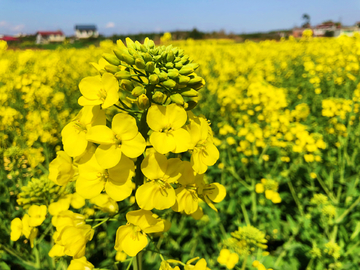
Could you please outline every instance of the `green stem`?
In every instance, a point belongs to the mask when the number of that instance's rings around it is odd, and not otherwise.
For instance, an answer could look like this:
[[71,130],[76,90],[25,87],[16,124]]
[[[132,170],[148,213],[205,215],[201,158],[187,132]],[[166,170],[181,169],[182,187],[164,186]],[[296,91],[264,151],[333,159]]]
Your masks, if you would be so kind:
[[131,265],[132,265],[134,257],[132,257],[131,260],[128,265],[126,269],[127,270],[129,270]]
[[294,188],[291,182],[292,181],[288,181],[288,185],[292,195],[295,201],[295,203],[296,203],[302,217],[304,215],[303,210],[303,209],[302,205],[301,205],[299,200],[297,196]]
[[336,219],[335,223],[337,223],[337,224],[341,222],[350,212],[350,211],[360,203],[360,196],[348,209],[344,211],[342,215]]
[[242,179],[236,174],[233,167],[229,168],[228,170],[235,179],[237,180],[249,190],[253,190],[253,188]]
[[47,234],[52,228],[52,224],[49,224],[47,228],[46,229],[39,238],[38,237],[37,243],[40,243]]
[[10,249],[3,245],[1,245],[1,249],[3,249],[9,254],[10,254],[18,259],[23,263],[27,265],[32,267],[36,267],[36,265],[34,263],[27,261],[24,259],[19,256],[21,255],[19,255],[14,251]]
[[333,195],[332,192],[330,192],[326,185],[319,175],[318,174],[316,178],[326,193],[333,203],[336,203],[337,201]]
[[[256,222],[257,218],[257,207],[256,196],[256,192],[251,192],[252,208],[253,217],[252,218],[253,222]],[[255,189],[255,179],[252,179],[252,187],[254,191]]]
[[246,269],[246,265],[248,257],[248,254],[246,254],[244,260],[242,264],[241,270],[245,270]]
[[250,223],[250,222],[247,212],[247,211],[244,204],[241,204],[241,206],[244,216],[245,221],[247,225],[248,226],[252,225]]
[[35,266],[37,269],[41,269],[40,257],[39,250],[38,251],[37,244],[39,243],[36,243],[38,242],[34,243],[33,252],[35,256],[36,261]]
[[142,270],[142,263],[141,256],[142,252],[139,252],[136,256],[134,261],[132,262],[134,262],[134,266],[133,269],[136,270]]

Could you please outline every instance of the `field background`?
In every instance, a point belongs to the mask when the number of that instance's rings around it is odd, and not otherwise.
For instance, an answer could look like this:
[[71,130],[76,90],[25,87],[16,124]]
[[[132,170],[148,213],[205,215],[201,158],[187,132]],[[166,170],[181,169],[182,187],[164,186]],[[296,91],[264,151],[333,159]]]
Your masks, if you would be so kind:
[[[206,259],[210,269],[226,269],[216,261],[231,232],[250,225],[266,234],[266,248],[256,241],[262,236],[256,231],[249,230],[243,246],[232,247],[241,256],[236,269],[256,269],[250,265],[256,259],[270,269],[358,269],[360,246],[359,182],[360,88],[360,36],[355,37],[286,39],[288,40],[236,43],[230,40],[175,41],[173,45],[181,48],[201,66],[196,73],[205,79],[207,85],[200,91],[201,98],[195,111],[210,120],[220,157],[218,163],[208,169],[205,177],[226,186],[227,195],[224,201],[216,205],[218,212],[204,206],[205,217],[198,221],[171,211],[162,211],[161,215],[173,220],[171,230],[151,244],[144,254],[146,269],[158,269],[160,262],[158,255],[151,251],[155,245],[160,248],[164,257],[185,261],[196,256]],[[23,216],[29,203],[43,204],[42,190],[54,195],[47,198],[49,204],[60,192],[47,181],[49,164],[62,147],[60,133],[62,129],[80,110],[77,100],[80,96],[78,85],[81,79],[98,73],[90,63],[97,63],[103,53],[112,53],[113,41],[102,41],[99,47],[92,46],[81,49],[59,47],[55,50],[9,50],[5,43],[0,43],[0,191],[0,220],[0,269],[65,269],[71,258],[59,258],[56,263],[46,256],[51,247],[51,237],[44,234],[35,250],[22,238],[16,242],[10,241],[10,223],[13,218]],[[97,267],[107,269],[126,269],[127,263],[114,264],[116,251],[113,249],[117,222],[110,222],[99,227],[93,240],[87,244],[87,259]],[[37,188],[26,193],[22,187],[36,182]],[[46,231],[50,223],[50,217],[40,228],[40,235]],[[87,213],[94,207],[88,203],[78,212]],[[20,207],[17,201],[21,192],[24,199]],[[40,260],[42,267],[35,263]]]

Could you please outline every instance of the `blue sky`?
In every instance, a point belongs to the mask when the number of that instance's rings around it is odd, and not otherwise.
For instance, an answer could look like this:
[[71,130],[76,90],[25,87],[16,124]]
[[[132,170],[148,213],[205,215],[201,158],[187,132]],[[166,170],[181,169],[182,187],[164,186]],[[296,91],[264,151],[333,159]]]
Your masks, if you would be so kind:
[[352,25],[360,20],[360,0],[226,0],[183,0],[179,1],[163,0],[129,0],[125,1],[119,0],[104,0],[100,1],[90,0],[0,0],[0,34],[10,35],[20,33],[33,34],[37,31],[44,31],[61,30],[67,35],[73,35],[75,24],[96,24],[100,34],[108,35],[115,34],[126,34],[144,32],[156,32],[180,30],[190,30],[195,27],[199,30],[207,32],[223,30],[227,32],[244,33],[291,28],[295,26],[299,26],[303,23],[302,16],[305,12],[310,15],[312,25],[318,24],[329,19],[336,21],[340,20],[345,25]]

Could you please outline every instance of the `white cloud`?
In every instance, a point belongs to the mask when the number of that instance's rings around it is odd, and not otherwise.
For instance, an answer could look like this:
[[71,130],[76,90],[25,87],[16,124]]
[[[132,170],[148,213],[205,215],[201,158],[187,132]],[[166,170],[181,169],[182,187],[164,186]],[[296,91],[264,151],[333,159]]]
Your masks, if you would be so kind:
[[12,25],[11,23],[4,21],[0,21],[0,28],[3,32],[4,30],[6,34],[16,34],[22,31],[25,27],[26,26],[21,24],[17,25]]
[[11,29],[13,31],[19,31],[23,30],[25,26],[23,25],[15,25],[17,26],[12,26]]
[[4,27],[8,25],[9,24],[5,21],[0,21],[0,27]]
[[116,25],[112,22],[109,22],[106,24],[106,28],[114,28],[115,26]]

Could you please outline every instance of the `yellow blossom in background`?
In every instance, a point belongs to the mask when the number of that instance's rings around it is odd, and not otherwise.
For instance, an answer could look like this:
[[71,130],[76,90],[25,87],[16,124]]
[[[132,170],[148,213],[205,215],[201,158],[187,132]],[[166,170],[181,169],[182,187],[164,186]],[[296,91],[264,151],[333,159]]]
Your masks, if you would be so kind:
[[[203,258],[199,260],[199,256],[188,261],[184,267],[185,270],[211,270],[211,269],[207,267],[207,263],[205,259]],[[190,264],[192,263],[197,260],[198,260],[196,264],[194,265]]]
[[94,269],[94,265],[87,261],[86,257],[79,257],[81,258],[71,260],[69,267],[68,266],[67,270],[90,270]]
[[237,253],[232,253],[230,250],[226,249],[222,249],[218,258],[217,259],[218,263],[226,266],[227,269],[233,269],[238,262],[239,261],[239,257]]
[[16,218],[11,221],[11,233],[10,235],[11,241],[17,241],[20,237],[21,236],[23,227],[22,222],[19,218]]
[[29,208],[28,213],[30,218],[29,220],[29,224],[31,227],[35,227],[40,226],[45,219],[47,212],[47,207],[44,205],[39,206],[35,205],[33,205]]

